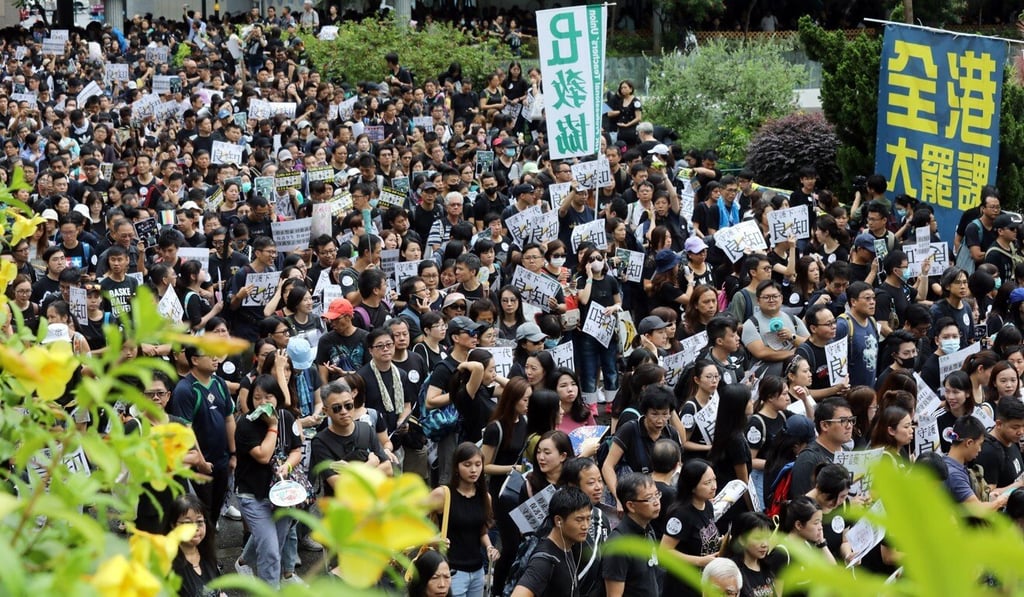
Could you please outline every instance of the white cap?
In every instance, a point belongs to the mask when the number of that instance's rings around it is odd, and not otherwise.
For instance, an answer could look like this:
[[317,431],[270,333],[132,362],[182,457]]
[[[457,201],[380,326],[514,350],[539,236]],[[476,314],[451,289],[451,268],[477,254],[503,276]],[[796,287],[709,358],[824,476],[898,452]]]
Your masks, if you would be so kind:
[[669,149],[666,145],[662,144],[658,144],[649,150],[648,154],[657,155],[667,155],[670,153]]
[[180,208],[187,210],[194,210],[198,211],[201,209],[198,204],[194,201],[189,200],[184,203]]
[[82,204],[77,204],[73,209],[73,211],[81,214],[85,217],[88,222],[92,223],[93,221],[91,217],[89,209],[86,205]]
[[290,160],[294,159],[291,152],[287,149],[281,149],[278,153],[277,157],[278,161]]
[[48,325],[46,337],[41,341],[44,345],[59,341],[71,343],[69,327],[65,324],[56,323]]

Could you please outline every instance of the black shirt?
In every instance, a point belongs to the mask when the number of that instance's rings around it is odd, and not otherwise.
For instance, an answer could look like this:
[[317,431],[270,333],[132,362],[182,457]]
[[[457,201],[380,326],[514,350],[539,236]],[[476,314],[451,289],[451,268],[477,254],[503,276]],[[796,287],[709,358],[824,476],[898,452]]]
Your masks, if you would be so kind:
[[[389,431],[394,431],[405,404],[413,404],[418,397],[414,387],[410,384],[407,373],[393,364],[387,371],[381,371],[379,377],[383,384],[383,389],[378,381],[378,375],[374,372],[370,361],[356,373],[364,380],[366,386],[365,401],[366,407],[376,409],[385,420]],[[399,375],[397,380],[401,385],[404,402],[399,405],[396,393],[395,383],[396,381],[395,374]],[[393,402],[394,411],[390,411],[386,408],[383,396],[385,390]]]
[[[528,562],[526,569],[517,585],[530,590],[535,597],[579,597],[580,593],[578,584],[573,577],[573,572],[568,563],[565,552],[556,545],[549,538],[545,538],[540,541]],[[582,551],[582,545],[577,544],[572,547],[570,554],[574,564],[581,559]]]
[[987,434],[980,453],[973,463],[984,467],[984,477],[987,483],[994,487],[1005,487],[1013,483],[1024,471],[1024,463],[1019,445],[1015,443],[1006,446],[990,433]]
[[310,471],[319,471],[317,474],[321,482],[324,495],[328,497],[333,496],[334,492],[327,480],[338,473],[330,467],[320,467],[321,463],[328,462],[334,462],[342,460],[349,462],[357,461],[366,462],[370,453],[375,454],[382,463],[389,458],[381,446],[376,434],[369,424],[361,421],[356,421],[353,433],[347,436],[341,435],[333,431],[328,427],[318,432],[311,442],[310,451]]
[[[665,535],[678,541],[674,550],[684,554],[701,557],[718,553],[721,543],[721,537],[714,520],[713,506],[707,501],[703,510],[697,510],[689,500],[685,502],[678,501],[670,507],[670,514],[665,527]],[[662,592],[663,597],[700,595],[684,581],[677,579],[672,575],[666,575]]]
[[834,454],[817,441],[812,441],[797,457],[792,472],[792,477],[789,495],[791,499],[804,495],[814,487],[814,474],[818,464],[828,464],[834,462]]
[[[241,417],[237,423],[235,435],[237,461],[236,472],[236,486],[238,493],[252,494],[258,500],[266,499],[274,479],[273,459],[267,464],[258,463],[250,452],[254,448],[262,444],[268,432],[268,427],[262,417],[252,422],[246,417]],[[280,445],[284,446],[283,457],[293,450],[302,447],[302,438],[291,431],[295,419],[290,412],[282,409],[277,412],[280,434],[274,434],[277,443],[276,454],[281,452]]]
[[623,597],[647,597],[659,594],[659,576],[656,556],[652,549],[656,545],[654,531],[651,525],[642,528],[631,516],[625,516],[620,523],[609,535],[609,541],[621,536],[645,537],[651,542],[652,552],[648,558],[642,559],[635,557],[617,555],[604,557],[601,564],[605,580],[624,582]]

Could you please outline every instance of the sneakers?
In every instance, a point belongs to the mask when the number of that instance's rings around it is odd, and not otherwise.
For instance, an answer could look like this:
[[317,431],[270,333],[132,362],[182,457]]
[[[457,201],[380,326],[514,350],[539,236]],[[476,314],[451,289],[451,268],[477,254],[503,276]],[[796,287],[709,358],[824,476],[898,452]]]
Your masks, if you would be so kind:
[[306,551],[323,551],[323,546],[312,538],[309,534],[300,541],[299,547]]
[[237,507],[233,505],[227,504],[222,510],[222,515],[227,518],[236,521],[240,521],[242,518],[241,514]]
[[237,573],[242,576],[253,577],[254,573],[252,567],[246,564],[241,563],[241,562],[238,558],[234,563],[234,567]]
[[297,574],[294,573],[290,576],[281,576],[281,585],[288,584],[294,584],[299,585],[308,586],[302,578]]

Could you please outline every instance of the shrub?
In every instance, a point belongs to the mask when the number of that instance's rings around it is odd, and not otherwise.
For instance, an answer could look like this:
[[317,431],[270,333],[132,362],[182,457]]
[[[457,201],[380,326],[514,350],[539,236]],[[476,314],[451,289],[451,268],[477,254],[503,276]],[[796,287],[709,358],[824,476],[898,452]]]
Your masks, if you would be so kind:
[[336,40],[324,41],[308,35],[303,36],[311,61],[327,78],[351,82],[383,80],[386,70],[385,54],[393,51],[398,53],[401,65],[413,72],[417,85],[445,71],[451,62],[460,62],[464,75],[471,78],[477,91],[483,87],[485,75],[491,73],[499,66],[506,67],[513,58],[508,46],[491,41],[479,42],[467,37],[450,24],[438,22],[425,31],[415,31],[399,27],[390,19],[367,18],[360,22],[346,21],[340,26]]
[[746,167],[753,170],[759,183],[780,188],[796,188],[798,181],[797,170],[804,166],[813,165],[817,170],[822,187],[830,187],[839,181],[840,177],[835,158],[839,144],[834,128],[821,113],[809,113],[797,112],[767,123],[756,133],[747,148]]
[[1024,205],[1024,172],[1020,165],[1024,159],[1024,87],[1016,79],[1013,69],[1007,69],[1003,84],[1000,123],[1000,150],[996,182],[1001,192],[1001,196],[1008,198],[1008,208],[1019,211]]
[[743,163],[742,154],[750,135],[768,119],[782,117],[794,108],[793,90],[805,74],[804,67],[790,64],[782,55],[787,46],[777,41],[743,44],[715,39],[689,55],[665,54],[660,61],[651,63],[651,97],[646,107],[648,113],[645,118],[676,130],[681,145],[705,148],[719,148],[720,157],[724,162]]

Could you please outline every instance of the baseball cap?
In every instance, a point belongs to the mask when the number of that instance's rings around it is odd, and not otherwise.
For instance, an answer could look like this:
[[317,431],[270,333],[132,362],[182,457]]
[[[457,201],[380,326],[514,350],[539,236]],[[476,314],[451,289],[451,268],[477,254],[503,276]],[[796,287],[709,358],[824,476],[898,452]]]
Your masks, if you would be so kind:
[[666,328],[669,324],[664,321],[660,317],[651,315],[646,317],[641,320],[637,328],[637,332],[642,335],[650,333],[650,332]]
[[655,155],[667,155],[670,153],[669,149],[666,145],[662,144],[658,144],[648,151],[648,154]]
[[465,316],[457,316],[448,321],[448,331],[450,335],[465,332],[478,332],[487,327],[486,324],[478,323]]
[[528,340],[532,342],[540,342],[547,339],[547,335],[543,333],[538,325],[532,322],[528,322],[520,325],[516,330],[516,341]]
[[223,108],[219,110],[217,115],[218,119],[223,119],[227,118],[231,116],[231,112],[228,108]]
[[420,188],[421,193],[429,191],[438,191],[437,186],[432,182],[429,181],[422,184]]
[[337,298],[332,301],[327,312],[322,316],[328,320],[334,320],[343,315],[348,315],[350,316],[354,314],[354,309],[350,301],[344,298]]
[[798,439],[805,443],[809,443],[815,439],[816,435],[814,424],[809,418],[803,415],[795,414],[788,417],[785,422],[785,426],[782,432],[790,437]]
[[92,218],[90,214],[88,206],[82,204],[78,204],[73,208],[73,212],[74,211],[81,214],[85,217],[88,222],[93,222]]
[[1006,213],[1001,213],[995,220],[993,225],[993,229],[1004,229],[1013,227],[1017,224],[1011,214]]
[[281,149],[278,153],[277,158],[279,162],[286,160],[293,160],[292,153],[287,149]]
[[526,183],[517,185],[512,189],[512,193],[513,197],[517,197],[523,194],[535,192],[535,187],[531,184]]
[[42,217],[47,220],[59,221],[59,216],[54,209],[45,209],[42,213]]
[[701,239],[695,236],[691,236],[685,241],[684,246],[685,250],[689,253],[699,253],[708,249],[707,244]]
[[182,204],[181,208],[185,210],[195,210],[197,211],[201,209],[198,204],[194,201],[189,200]]
[[862,233],[856,237],[854,244],[855,248],[861,248],[874,253],[876,252],[874,241],[875,242],[874,236],[869,233]]
[[460,301],[468,306],[468,302],[464,294],[458,292],[454,292],[447,295],[443,303],[442,309],[447,308]]
[[312,365],[316,355],[316,351],[310,344],[306,338],[299,336],[290,338],[288,343],[287,350],[288,355],[291,359],[293,368],[297,370],[302,370],[309,369]]
[[656,254],[655,258],[656,274],[664,273],[669,271],[679,263],[680,259],[678,254],[668,249],[662,249]]

